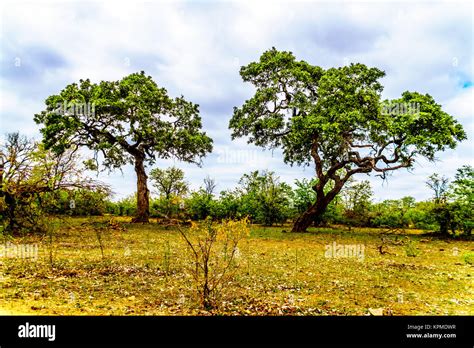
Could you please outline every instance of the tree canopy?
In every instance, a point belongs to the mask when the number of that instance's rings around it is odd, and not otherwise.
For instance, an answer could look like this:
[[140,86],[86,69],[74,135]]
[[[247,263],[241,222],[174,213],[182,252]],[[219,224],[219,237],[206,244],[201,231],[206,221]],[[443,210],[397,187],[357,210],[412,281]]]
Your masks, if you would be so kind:
[[157,189],[160,195],[164,197],[165,199],[169,199],[173,196],[181,196],[185,195],[188,191],[188,185],[184,178],[184,172],[182,169],[174,167],[170,167],[163,170],[158,168],[152,169],[150,173],[150,176],[153,182],[153,184]]

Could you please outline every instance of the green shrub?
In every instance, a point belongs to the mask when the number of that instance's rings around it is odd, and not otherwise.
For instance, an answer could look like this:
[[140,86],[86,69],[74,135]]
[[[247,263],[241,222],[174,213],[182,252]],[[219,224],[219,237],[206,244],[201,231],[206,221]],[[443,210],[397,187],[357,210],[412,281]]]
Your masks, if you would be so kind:
[[75,190],[62,190],[46,193],[41,196],[40,203],[43,211],[50,214],[57,214],[77,216],[95,216],[104,214],[107,210],[107,204],[108,192],[97,190],[77,189]]
[[474,265],[474,253],[466,253],[468,254],[464,254],[463,257],[464,262],[470,265]]
[[135,215],[137,207],[137,203],[136,194],[134,194],[115,202],[111,201],[107,202],[106,209],[107,213],[119,216],[131,216]]

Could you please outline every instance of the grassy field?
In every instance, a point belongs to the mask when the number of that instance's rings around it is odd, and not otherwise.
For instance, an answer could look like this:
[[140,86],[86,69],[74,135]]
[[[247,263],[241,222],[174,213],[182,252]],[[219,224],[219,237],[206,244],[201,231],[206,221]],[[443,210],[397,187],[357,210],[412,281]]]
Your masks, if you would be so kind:
[[[320,228],[301,234],[285,233],[289,226],[266,228],[252,225],[250,237],[240,243],[237,273],[220,294],[219,306],[211,311],[201,309],[186,267],[190,261],[184,241],[175,228],[166,228],[156,223],[147,225],[129,224],[125,218],[107,228],[97,228],[111,218],[64,218],[51,221],[51,234],[41,237],[29,236],[4,240],[9,246],[38,244],[38,258],[0,257],[0,314],[119,315],[363,315],[369,314],[400,315],[474,315],[474,269],[472,265],[473,242],[467,241],[440,239],[415,230],[397,231],[390,234],[374,229]],[[363,253],[357,257],[328,257],[327,246],[340,245],[364,246]]]

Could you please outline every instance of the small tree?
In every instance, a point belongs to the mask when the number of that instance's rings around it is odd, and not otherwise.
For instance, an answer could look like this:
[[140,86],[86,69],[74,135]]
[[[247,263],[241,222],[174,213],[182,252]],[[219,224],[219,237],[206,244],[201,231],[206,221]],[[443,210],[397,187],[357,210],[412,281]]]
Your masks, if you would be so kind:
[[466,235],[470,235],[474,225],[474,221],[472,215],[474,208],[474,170],[472,166],[466,165],[457,170],[454,181],[448,186],[449,180],[445,177],[434,174],[429,177],[427,184],[434,192],[434,207],[431,214],[438,223],[440,233],[447,235],[451,232],[454,236],[457,230],[461,230]]
[[[415,201],[413,197],[407,196],[401,199],[395,200],[385,200],[380,203],[374,204],[371,209],[372,216],[371,217],[371,225],[377,227],[387,227],[396,228],[409,227],[411,222],[417,223],[416,221],[421,222],[421,226],[426,227],[429,219],[425,218],[423,210],[419,209],[416,213],[412,211],[415,207]],[[420,205],[421,208],[424,205]],[[413,219],[417,220],[413,221]],[[419,221],[424,220],[426,221]]]
[[439,204],[445,202],[447,197],[449,186],[449,179],[436,173],[435,173],[430,176],[429,176],[427,182],[426,180],[426,185],[433,191],[435,203]]
[[443,234],[448,235],[452,217],[447,200],[449,185],[449,180],[446,176],[441,176],[436,173],[427,178],[426,185],[433,190],[433,195],[434,207],[432,212],[439,226],[439,232]]
[[219,218],[229,218],[229,216],[220,216],[220,213],[216,210],[218,210],[218,201],[214,199],[214,191],[217,185],[214,179],[206,176],[203,181],[203,186],[200,187],[199,190],[192,192],[190,196],[186,202],[188,212],[191,218],[195,220],[202,220],[211,217],[212,219]]
[[103,165],[109,169],[119,168],[126,164],[133,164],[137,177],[137,213],[132,222],[148,222],[149,214],[149,194],[145,165],[154,163],[157,158],[166,158],[174,157],[180,160],[199,164],[202,157],[212,150],[212,140],[202,131],[198,105],[188,102],[182,96],[171,100],[164,88],[160,88],[151,78],[142,72],[131,74],[118,81],[103,81],[97,84],[91,83],[89,79],[68,85],[57,95],[52,95],[46,99],[46,109],[35,116],[35,122],[45,125],[41,130],[45,147],[57,153],[61,153],[72,146],[86,146],[94,152],[95,168],[99,167],[98,158],[99,152],[103,157]]
[[208,194],[202,187],[199,190],[191,192],[190,196],[186,200],[186,209],[191,219],[196,220],[202,220],[208,217],[215,218],[214,213],[214,207],[216,202],[214,201],[213,196]]
[[[379,81],[385,75],[383,71],[360,64],[355,64],[326,70],[303,61],[297,61],[291,52],[281,52],[273,48],[262,54],[259,61],[240,68],[241,79],[256,86],[256,93],[240,107],[235,107],[229,126],[232,131],[232,139],[248,136],[248,142],[267,148],[282,148],[285,163],[303,165],[313,164],[318,180],[315,186],[316,200],[295,222],[293,232],[305,231],[310,224],[319,219],[347,181],[355,174],[374,172],[384,178],[388,173],[403,168],[412,168],[417,157],[424,157],[431,161],[435,160],[435,152],[455,147],[457,142],[467,138],[463,128],[452,116],[443,111],[431,96],[413,92],[404,92],[400,99],[382,102],[381,98],[382,86]],[[327,185],[332,185],[332,190],[325,191]]]
[[150,177],[153,182],[153,184],[157,189],[160,195],[160,199],[164,200],[165,207],[165,215],[169,218],[171,211],[171,207],[173,199],[179,199],[184,197],[188,191],[188,183],[184,179],[184,172],[180,169],[175,167],[171,167],[164,170],[156,168],[150,171]]
[[157,189],[160,195],[169,200],[171,197],[176,196],[180,197],[185,195],[188,191],[188,183],[184,179],[184,172],[180,169],[175,167],[171,167],[163,170],[157,168],[150,171],[150,177],[154,185]]
[[465,165],[458,169],[455,175],[455,179],[451,185],[452,197],[457,201],[461,201],[470,204],[474,204],[474,167],[469,165]]
[[454,201],[450,205],[450,209],[454,226],[462,231],[467,236],[471,235],[474,224],[474,219],[473,215],[474,207],[474,168],[469,165],[465,165],[458,169],[454,180],[451,185],[451,193],[450,195]]
[[296,188],[294,189],[293,200],[295,208],[299,214],[304,213],[314,202],[316,198],[316,193],[312,188],[316,183],[316,179],[309,180],[305,178],[301,180],[295,180],[295,184]]
[[217,186],[215,179],[210,177],[208,174],[204,179],[204,186],[203,188],[206,193],[210,196],[212,196]]
[[253,217],[256,222],[269,226],[278,223],[284,222],[290,215],[290,209],[291,202],[290,198],[292,194],[291,188],[285,183],[279,182],[279,177],[275,176],[274,172],[264,171],[261,173],[255,171],[248,174],[244,174],[239,182],[241,186],[243,209],[247,215]]
[[233,219],[240,218],[246,214],[242,214],[241,193],[240,191],[235,189],[233,190],[228,189],[220,192],[219,198],[215,207],[216,217],[222,219],[228,218]]
[[350,180],[350,183],[345,186],[341,191],[341,195],[344,202],[344,206],[345,210],[344,214],[350,224],[363,225],[367,225],[369,218],[369,210],[371,202],[371,198],[373,194],[371,186],[369,181],[358,182],[354,180]]

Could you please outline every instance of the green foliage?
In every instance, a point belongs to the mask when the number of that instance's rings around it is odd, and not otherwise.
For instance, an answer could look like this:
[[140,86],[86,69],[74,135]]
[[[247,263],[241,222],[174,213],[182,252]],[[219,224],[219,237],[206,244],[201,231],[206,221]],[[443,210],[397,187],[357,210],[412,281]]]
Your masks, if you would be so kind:
[[241,207],[241,193],[237,190],[226,190],[221,192],[216,206],[215,207],[215,214],[217,218],[222,219],[233,219],[242,218],[243,214]]
[[41,204],[43,211],[52,214],[79,216],[101,215],[105,213],[107,209],[107,199],[109,195],[109,192],[102,190],[75,189],[71,190],[61,190],[54,192],[48,192],[41,196]]
[[223,210],[223,207],[220,207],[220,202],[214,198],[213,192],[216,186],[215,180],[210,178],[209,176],[205,176],[203,183],[204,185],[198,190],[193,192],[185,201],[184,207],[185,206],[188,217],[194,220],[203,220],[209,217],[213,219],[223,219],[230,218],[230,213]]
[[[186,199],[185,204],[188,213],[191,219],[196,220],[203,220],[209,217],[216,218],[217,203],[214,199],[212,195],[208,194],[204,189],[200,189],[197,191],[192,192],[190,196]],[[226,217],[225,215],[221,217]]]
[[58,94],[46,98],[46,109],[35,115],[35,121],[43,126],[41,131],[45,148],[59,154],[74,146],[85,146],[93,151],[95,164],[90,160],[85,162],[88,168],[98,168],[98,153],[103,157],[102,165],[110,169],[119,168],[126,164],[134,164],[137,177],[137,206],[135,222],[147,222],[149,214],[149,193],[146,181],[145,165],[154,163],[157,158],[167,159],[172,157],[187,162],[200,164],[200,159],[212,150],[212,141],[201,129],[202,125],[198,105],[187,101],[182,96],[174,99],[169,97],[166,90],[158,86],[151,77],[142,72],[129,75],[118,81],[103,81],[97,84],[93,83],[88,79],[67,86]]
[[422,206],[416,207],[414,198],[408,196],[398,200],[386,200],[380,203],[373,205],[371,209],[371,225],[375,227],[381,227],[404,228],[413,227],[422,222],[419,220],[425,218],[423,214]]
[[279,181],[279,177],[275,176],[274,172],[265,171],[261,172],[255,171],[248,174],[244,174],[239,182],[241,189],[241,214],[248,216],[255,222],[270,226],[276,223],[281,223],[287,220],[292,215],[291,202],[292,191],[289,185]]
[[[420,202],[416,202],[414,206],[407,211],[405,215],[409,222],[409,226],[420,229],[433,231],[436,230],[437,226],[436,220],[432,213],[434,207],[434,203],[430,201],[422,201]],[[396,227],[402,227],[400,225]]]
[[463,255],[463,259],[465,263],[470,265],[474,265],[474,253],[470,252],[472,253],[467,253]]
[[448,188],[448,178],[441,178],[436,174],[431,175],[427,183],[434,191],[434,206],[432,210],[432,214],[437,223],[440,233],[446,235],[450,234],[455,236],[458,230],[465,235],[470,236],[474,227],[474,220],[472,212],[474,211],[474,168],[469,165],[465,165],[457,170],[455,179]]
[[449,203],[445,202],[441,202],[435,204],[433,208],[432,213],[435,218],[438,225],[438,230],[441,234],[446,235],[450,235],[450,227],[453,234],[455,234],[455,227],[453,223],[453,219],[451,207]]
[[455,175],[455,179],[452,183],[451,188],[452,192],[452,196],[455,201],[460,201],[465,202],[470,204],[474,204],[474,168],[469,165],[465,165],[458,169]]
[[455,200],[451,205],[451,209],[453,221],[457,228],[461,230],[466,235],[471,235],[472,231],[474,228],[474,219],[473,215],[474,207],[474,168],[468,164],[458,169],[454,180],[451,185],[451,197]]
[[295,180],[295,185],[296,187],[293,192],[293,201],[294,207],[298,213],[302,213],[308,209],[316,200],[316,193],[313,188],[316,184],[317,180],[315,179],[309,180],[305,178],[301,180]]
[[469,236],[471,235],[474,228],[474,219],[473,214],[474,208],[472,204],[466,204],[461,201],[455,201],[449,205],[450,214],[451,220],[451,229],[453,234],[455,233],[455,229],[461,231],[464,235]]
[[150,171],[150,177],[154,185],[157,189],[160,195],[167,199],[169,199],[174,196],[179,197],[183,197],[188,191],[188,184],[184,180],[184,171],[175,167],[171,167],[164,170],[156,168]]
[[217,199],[204,188],[194,192],[187,198],[185,203],[186,209],[191,219],[196,220],[200,220],[210,217],[214,219],[229,219],[245,217],[249,217],[253,222],[268,225],[285,222],[292,214],[291,201],[292,193],[291,188],[286,184],[280,182],[273,172],[260,172],[256,171],[249,174],[243,175],[239,182],[240,187],[233,190],[222,191],[218,199]]
[[[241,68],[240,73],[243,81],[252,83],[256,89],[255,94],[240,107],[235,107],[229,126],[232,131],[232,138],[248,137],[248,142],[267,148],[282,147],[285,164],[314,164],[318,180],[316,209],[309,209],[294,226],[295,231],[305,230],[307,224],[320,216],[350,177],[355,174],[375,172],[385,179],[387,173],[402,168],[411,168],[416,158],[421,156],[433,161],[436,152],[455,147],[457,142],[467,138],[461,125],[450,115],[444,112],[431,96],[413,92],[404,92],[401,98],[390,101],[381,101],[382,86],[379,81],[385,75],[383,71],[360,64],[353,64],[343,67],[324,69],[296,59],[291,52],[284,52],[272,48],[262,54],[258,62],[253,62]],[[387,112],[383,112],[385,104],[417,104],[416,113],[409,112],[403,108],[391,109]],[[334,185],[332,190],[324,194],[325,185]]]
[[[197,221],[209,217],[215,220],[236,219],[248,216],[252,222],[267,225],[282,223],[307,209],[312,203],[317,195],[314,189],[318,180],[296,180],[294,191],[271,172],[261,172],[255,171],[241,177],[238,188],[222,191],[218,198],[211,193],[216,183],[212,180],[211,185],[205,185],[185,198],[174,196],[168,201],[164,196],[151,200],[151,215],[155,217],[164,217],[163,211],[169,211],[169,216],[180,219],[187,218]],[[473,225],[471,204],[469,200],[470,189],[457,189],[457,196],[445,193],[445,197],[456,197],[456,201],[448,202],[422,201],[417,203],[414,198],[409,196],[396,200],[386,200],[380,203],[371,203],[372,190],[368,181],[357,182],[352,180],[328,206],[321,220],[321,224],[345,224],[351,226],[359,226],[389,228],[414,228],[435,231],[443,224],[447,227],[447,233],[455,234],[460,231],[466,235],[471,233]],[[107,212],[118,215],[132,215],[136,207],[133,196],[121,201],[108,204]],[[453,193],[457,182],[463,183],[463,188],[469,188],[472,183],[464,179],[469,177],[469,172],[464,169],[451,186]],[[333,188],[329,185],[324,188],[328,192]]]
[[108,213],[113,214],[119,216],[131,216],[135,215],[137,207],[136,198],[136,194],[132,194],[116,202],[109,201],[106,208]]
[[260,146],[283,147],[286,163],[310,163],[312,159],[311,150],[313,144],[319,144],[324,155],[322,159],[324,168],[332,167],[332,163],[346,161],[349,165],[352,149],[349,143],[353,142],[385,146],[390,143],[397,145],[397,161],[405,162],[417,154],[433,159],[434,153],[447,147],[454,148],[457,140],[465,139],[466,135],[461,126],[436,103],[431,96],[412,92],[403,93],[402,98],[391,101],[393,103],[419,103],[420,114],[382,114],[380,96],[383,86],[377,81],[386,74],[377,68],[369,68],[362,64],[358,64],[325,70],[320,67],[311,65],[304,61],[297,61],[291,52],[280,52],[274,48],[263,53],[259,60],[241,68],[240,73],[244,82],[251,82],[256,88],[255,95],[244,103],[242,107],[234,109],[234,114],[230,122],[233,138],[249,135],[249,142]]
[[369,181],[358,182],[352,181],[342,189],[341,194],[344,204],[344,212],[345,222],[351,225],[360,226],[367,226],[370,218],[369,211],[371,203],[371,198],[373,194],[370,183]]
[[170,217],[177,216],[180,210],[180,205],[183,201],[184,197],[188,191],[188,185],[184,179],[184,171],[175,167],[171,167],[164,170],[156,168],[150,171],[150,177],[160,196],[158,200],[153,200],[151,205],[152,209],[152,216],[160,215],[164,217]]
[[134,156],[147,154],[146,159],[149,163],[155,162],[155,157],[166,158],[173,156],[185,161],[192,162],[212,150],[212,140],[201,131],[201,120],[197,105],[187,101],[182,97],[173,99],[168,96],[166,89],[159,87],[150,76],[146,76],[144,72],[131,74],[118,81],[103,81],[96,84],[87,79],[66,86],[59,94],[49,96],[45,101],[46,109],[35,116],[35,121],[44,126],[41,130],[45,147],[60,153],[75,144],[85,145],[94,151],[104,154],[104,165],[109,168],[118,168],[127,163],[134,163]]

